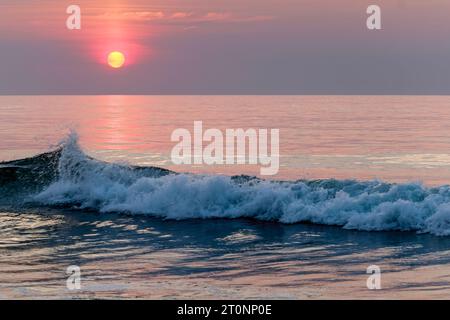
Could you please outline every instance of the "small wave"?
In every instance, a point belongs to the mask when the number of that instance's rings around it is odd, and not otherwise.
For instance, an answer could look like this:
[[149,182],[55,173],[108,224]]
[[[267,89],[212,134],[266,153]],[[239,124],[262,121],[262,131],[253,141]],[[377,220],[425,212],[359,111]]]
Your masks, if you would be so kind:
[[[71,134],[56,151],[30,158],[0,164],[0,186],[5,194],[18,194],[18,190],[27,193],[25,202],[29,205],[60,206],[102,212],[118,212],[140,215],[149,215],[166,219],[248,218],[290,224],[303,222],[339,226],[348,229],[371,231],[414,231],[443,236],[450,236],[450,186],[428,188],[419,183],[392,184],[380,181],[328,180],[278,182],[262,180],[255,177],[181,174],[155,167],[135,167],[102,162],[87,156],[78,146],[76,134]],[[33,186],[26,188],[19,188],[23,185]]]

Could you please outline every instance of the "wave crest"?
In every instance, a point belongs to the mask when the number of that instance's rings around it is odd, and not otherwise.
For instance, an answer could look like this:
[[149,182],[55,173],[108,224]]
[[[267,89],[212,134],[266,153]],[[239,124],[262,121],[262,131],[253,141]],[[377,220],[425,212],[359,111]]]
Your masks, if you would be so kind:
[[3,177],[5,168],[22,167],[34,168],[27,175],[46,172],[46,183],[40,183],[40,189],[28,195],[27,202],[31,204],[68,207],[106,212],[121,212],[131,214],[149,215],[169,219],[216,218],[236,218],[243,217],[289,224],[303,222],[340,226],[344,228],[369,231],[414,231],[445,236],[450,235],[450,186],[428,188],[419,183],[391,184],[380,181],[328,180],[279,182],[262,180],[255,177],[181,174],[155,167],[135,167],[101,162],[86,155],[78,145],[76,134],[71,134],[57,151],[32,158],[0,164],[0,172]]

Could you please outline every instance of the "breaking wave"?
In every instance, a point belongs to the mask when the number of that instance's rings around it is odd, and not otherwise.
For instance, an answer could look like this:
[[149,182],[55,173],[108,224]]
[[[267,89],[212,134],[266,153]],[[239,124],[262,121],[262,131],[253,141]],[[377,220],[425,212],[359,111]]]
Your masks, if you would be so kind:
[[310,223],[340,226],[344,228],[369,231],[414,231],[443,236],[450,236],[450,186],[428,188],[419,183],[392,184],[380,181],[326,180],[280,182],[263,180],[256,177],[182,174],[155,167],[135,167],[102,162],[85,155],[78,145],[76,134],[71,134],[57,150],[31,158],[0,163],[0,202],[26,206],[55,206],[97,211],[102,213],[117,212],[140,215],[148,215],[168,219],[217,218],[239,218],[243,217],[289,224],[296,223]]

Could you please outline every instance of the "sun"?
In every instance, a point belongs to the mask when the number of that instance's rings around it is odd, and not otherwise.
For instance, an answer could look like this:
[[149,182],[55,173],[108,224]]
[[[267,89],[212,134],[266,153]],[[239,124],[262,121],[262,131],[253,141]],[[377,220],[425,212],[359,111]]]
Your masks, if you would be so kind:
[[121,52],[117,51],[113,51],[108,54],[108,59],[107,59],[109,66],[111,66],[113,68],[120,68],[124,65],[125,61],[125,55]]

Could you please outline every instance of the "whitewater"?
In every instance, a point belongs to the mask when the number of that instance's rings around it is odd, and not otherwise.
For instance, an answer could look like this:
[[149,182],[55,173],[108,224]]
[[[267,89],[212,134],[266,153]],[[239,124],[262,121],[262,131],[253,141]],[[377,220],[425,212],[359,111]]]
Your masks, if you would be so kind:
[[183,174],[155,167],[137,167],[99,161],[86,155],[79,146],[77,135],[73,132],[55,151],[32,158],[0,163],[2,202],[14,198],[14,206],[40,206],[59,207],[105,213],[124,213],[134,215],[147,215],[171,220],[225,218],[249,218],[264,221],[273,221],[285,224],[306,223],[339,226],[348,229],[367,231],[413,231],[441,236],[450,236],[450,186],[443,186],[431,188],[418,183],[393,184],[381,181],[327,180],[270,181],[248,176],[235,176]]

